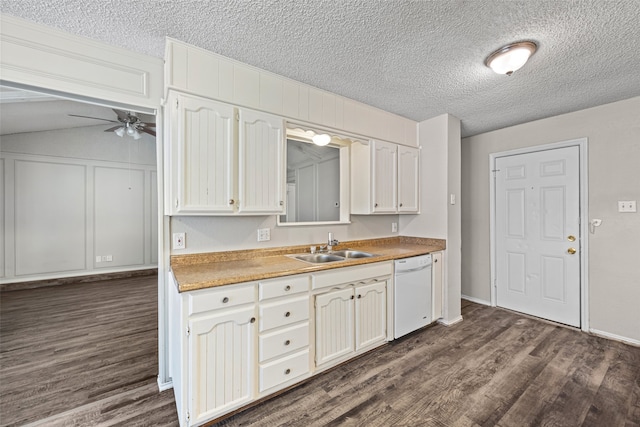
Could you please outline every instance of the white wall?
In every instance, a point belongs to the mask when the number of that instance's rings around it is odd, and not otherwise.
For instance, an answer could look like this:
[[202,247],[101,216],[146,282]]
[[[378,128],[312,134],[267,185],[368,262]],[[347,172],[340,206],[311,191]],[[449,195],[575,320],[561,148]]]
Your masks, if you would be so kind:
[[445,300],[443,316],[445,323],[452,323],[460,320],[461,272],[460,268],[461,246],[460,203],[449,205],[449,195],[454,193],[459,200],[460,190],[460,120],[448,114],[445,114],[420,123],[418,128],[419,142],[421,149],[421,176],[420,185],[421,215],[400,215],[400,234],[410,236],[447,239],[447,249],[444,255],[444,266]]
[[462,294],[485,301],[490,301],[489,202],[489,154],[507,150],[569,140],[584,137],[588,138],[589,178],[589,217],[603,219],[602,226],[587,236],[589,248],[589,326],[594,331],[640,343],[640,311],[637,306],[640,299],[640,213],[617,213],[617,200],[640,200],[640,96],[630,99],[511,127],[467,138],[462,141],[462,237],[463,245]]
[[[0,277],[2,282],[16,282],[155,267],[158,261],[157,240],[157,180],[155,162],[155,139],[146,136],[137,141],[103,132],[104,126],[54,131],[26,133],[2,136],[0,150],[4,167],[2,177],[7,186],[4,195],[5,232]],[[96,262],[96,256],[112,256],[112,261]]]

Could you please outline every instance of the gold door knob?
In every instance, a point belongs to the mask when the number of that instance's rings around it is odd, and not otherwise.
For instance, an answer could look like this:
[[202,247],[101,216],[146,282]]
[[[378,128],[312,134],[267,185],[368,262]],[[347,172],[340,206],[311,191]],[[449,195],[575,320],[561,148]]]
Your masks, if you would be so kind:
[[576,240],[576,237],[572,235],[569,235],[567,238],[568,241],[573,242]]
[[574,248],[569,248],[567,251],[568,253],[572,255],[576,253],[576,249]]

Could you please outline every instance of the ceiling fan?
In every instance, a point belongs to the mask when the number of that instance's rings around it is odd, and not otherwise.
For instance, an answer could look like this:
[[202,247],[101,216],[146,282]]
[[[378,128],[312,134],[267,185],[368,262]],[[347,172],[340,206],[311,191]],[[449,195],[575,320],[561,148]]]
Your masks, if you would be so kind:
[[156,124],[151,122],[144,122],[135,115],[130,112],[113,109],[117,117],[117,120],[113,120],[87,116],[71,114],[67,114],[70,116],[99,120],[115,123],[118,123],[118,125],[105,130],[105,132],[113,132],[120,137],[122,137],[126,134],[137,140],[142,137],[142,132],[149,134],[155,137],[156,135]]

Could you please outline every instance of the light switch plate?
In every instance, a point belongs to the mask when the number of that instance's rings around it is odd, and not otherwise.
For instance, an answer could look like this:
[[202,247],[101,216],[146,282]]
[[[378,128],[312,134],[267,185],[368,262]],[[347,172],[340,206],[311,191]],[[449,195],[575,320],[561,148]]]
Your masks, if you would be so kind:
[[618,201],[618,212],[637,212],[636,203],[636,201]]

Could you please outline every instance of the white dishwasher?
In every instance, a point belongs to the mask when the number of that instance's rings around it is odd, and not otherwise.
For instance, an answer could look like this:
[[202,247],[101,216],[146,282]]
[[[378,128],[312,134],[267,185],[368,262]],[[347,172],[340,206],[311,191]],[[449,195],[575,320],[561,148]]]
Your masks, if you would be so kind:
[[432,320],[432,258],[430,254],[395,261],[394,302],[394,338],[398,338],[429,324]]

